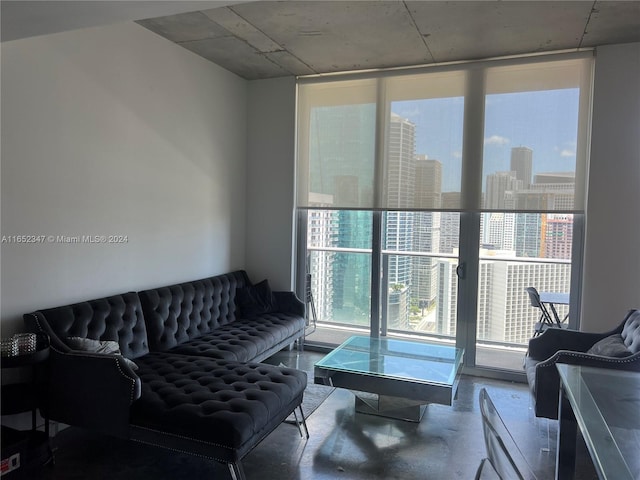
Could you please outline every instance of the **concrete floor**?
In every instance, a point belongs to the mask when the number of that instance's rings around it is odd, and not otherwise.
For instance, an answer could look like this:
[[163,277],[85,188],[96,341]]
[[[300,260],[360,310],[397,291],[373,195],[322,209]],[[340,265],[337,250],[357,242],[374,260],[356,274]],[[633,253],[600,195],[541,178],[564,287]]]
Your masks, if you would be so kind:
[[[418,424],[354,413],[353,393],[337,388],[307,420],[311,438],[306,441],[301,438],[295,425],[282,424],[242,461],[247,480],[294,480],[375,479],[430,480],[473,479],[477,467],[484,455],[484,445],[477,399],[480,388],[486,387],[509,429],[540,480],[553,479],[557,422],[533,417],[529,393],[525,385],[463,376],[459,386],[458,397],[453,406],[429,405],[422,421]],[[60,431],[55,441],[56,466],[47,467],[36,477],[46,480],[145,480],[174,480],[229,479],[226,468],[207,460],[99,435],[73,428]],[[295,352],[282,352],[269,359],[269,363],[281,363],[308,371],[312,379],[313,364],[323,355],[315,352]],[[597,479],[585,448],[580,448],[577,480]]]

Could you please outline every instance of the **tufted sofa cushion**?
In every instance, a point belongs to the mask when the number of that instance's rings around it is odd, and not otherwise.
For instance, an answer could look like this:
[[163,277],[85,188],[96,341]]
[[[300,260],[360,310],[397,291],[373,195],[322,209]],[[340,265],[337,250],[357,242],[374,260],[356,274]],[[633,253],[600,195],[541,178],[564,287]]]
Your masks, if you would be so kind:
[[304,329],[304,319],[296,315],[285,313],[274,312],[261,315],[223,326],[207,334],[179,345],[171,350],[171,352],[244,362],[263,357],[265,352],[285,342],[298,332]]
[[250,284],[245,271],[237,271],[226,274],[164,287],[139,292],[146,322],[151,351],[166,351],[192,339],[205,335],[220,327],[234,322],[236,318],[235,295],[236,288]]
[[135,291],[123,294],[82,302],[70,305],[48,309],[40,311],[58,338],[63,339],[71,337],[78,337],[101,341],[114,341],[118,343],[120,351],[125,358],[134,359],[149,353],[146,329],[139,298]]
[[230,362],[163,352],[154,352],[139,360],[138,374],[142,381],[142,396],[132,404],[131,423],[138,430],[151,432],[202,442],[207,456],[223,462],[235,462],[285,419],[301,401],[307,380],[306,373],[298,370],[255,363]]

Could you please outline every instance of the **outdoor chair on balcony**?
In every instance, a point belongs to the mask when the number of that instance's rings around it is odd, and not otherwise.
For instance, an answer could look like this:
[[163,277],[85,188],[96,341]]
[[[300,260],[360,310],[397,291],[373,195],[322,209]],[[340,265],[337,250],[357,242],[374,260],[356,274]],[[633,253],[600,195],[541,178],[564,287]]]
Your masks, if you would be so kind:
[[527,287],[525,290],[529,296],[531,306],[540,310],[540,319],[536,322],[534,330],[534,337],[539,335],[548,328],[557,327],[562,328],[562,325],[557,323],[553,318],[543,302],[541,302],[539,293],[535,287]]

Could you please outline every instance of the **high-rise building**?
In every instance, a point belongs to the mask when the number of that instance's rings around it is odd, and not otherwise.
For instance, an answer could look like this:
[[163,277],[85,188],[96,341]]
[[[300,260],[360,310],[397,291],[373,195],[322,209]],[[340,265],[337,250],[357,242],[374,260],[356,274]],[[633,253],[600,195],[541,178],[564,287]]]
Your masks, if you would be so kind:
[[421,154],[415,156],[415,179],[414,202],[414,207],[424,209],[437,209],[441,207],[442,199],[442,163],[434,159],[429,159],[427,155]]
[[[515,193],[522,189],[523,181],[517,178],[515,170],[508,172],[496,172],[487,176],[486,181],[485,204],[484,208],[494,210],[507,210],[511,209],[510,200]],[[513,248],[513,241],[515,230],[515,223],[512,214],[507,215],[499,212],[488,214],[483,214],[481,218],[481,243],[485,245],[490,245],[496,248],[503,249],[509,249]]]
[[[430,159],[425,155],[416,155],[416,177],[415,204],[416,208],[431,210],[441,208],[442,163],[437,160]],[[412,258],[412,299],[422,308],[431,306],[435,300],[437,294],[438,272],[436,259],[430,257],[416,256]],[[440,229],[441,213],[433,211],[427,212],[415,212],[414,217],[414,233],[413,248],[415,252],[438,253],[440,245]]]
[[545,220],[545,226],[543,230],[543,235],[542,256],[546,258],[567,259],[571,259],[573,236],[573,215],[569,214],[547,214]]
[[[336,252],[333,258],[333,275],[332,320],[352,324],[368,325],[370,321],[370,304],[371,264],[369,256],[350,252]],[[338,210],[335,214],[337,225],[337,231],[335,247],[342,248],[370,248],[372,239],[372,217],[370,212],[362,211]]]
[[531,186],[532,190],[540,192],[554,193],[554,208],[558,210],[573,210],[574,206],[575,190],[575,172],[549,172],[536,174],[534,178],[534,182]]
[[[332,320],[333,311],[331,307],[333,303],[333,271],[335,252],[323,250],[308,250],[306,266],[307,272],[310,276],[310,287],[314,300],[315,309],[318,320]],[[308,211],[307,245],[313,247],[320,247],[335,246],[337,237],[337,217],[335,211],[320,209]],[[329,206],[333,204],[333,199],[331,195],[310,194],[314,196],[312,201],[319,205]]]
[[439,289],[437,299],[436,322],[435,330],[439,333],[450,336],[455,336],[456,332],[457,317],[458,278],[456,274],[457,260],[453,259],[438,259],[439,285]]
[[509,172],[496,172],[487,176],[486,181],[485,204],[485,209],[505,209],[505,192],[521,190],[523,185],[522,181],[516,177],[516,172],[511,171]]
[[[440,220],[440,243],[439,252],[444,253],[451,253],[459,247],[459,238],[460,216],[458,212],[442,212]],[[443,210],[449,209],[456,210],[460,208],[461,202],[461,192],[443,192],[441,195],[441,206]]]
[[[311,114],[311,135],[309,139],[309,163],[311,184],[308,188],[312,194],[311,205],[325,208],[335,204],[342,206],[355,207],[372,204],[375,142],[375,106],[368,104],[322,107],[314,108]],[[365,256],[341,252],[312,252],[308,261],[313,283],[324,278],[325,285],[312,284],[316,308],[325,320],[369,325],[371,261]],[[362,211],[336,210],[325,214],[317,213],[313,219],[326,224],[320,229],[331,233],[322,246],[349,248],[370,248],[372,235],[371,213]]]
[[[413,248],[414,214],[412,210],[415,202],[416,170],[415,141],[416,128],[414,123],[392,112],[390,120],[386,164],[385,199],[388,207],[401,209],[405,207],[408,211],[390,211],[386,214],[385,237],[385,249],[400,252],[410,252]],[[410,304],[408,297],[411,291],[412,271],[412,257],[405,255],[389,255],[385,269],[389,287],[387,307],[387,322],[390,328],[407,329],[409,320]]]
[[[488,252],[480,252],[485,259],[480,261],[479,270],[478,303],[477,322],[478,341],[504,342],[524,345],[531,338],[538,315],[537,309],[531,307],[525,288],[536,284],[541,291],[569,291],[570,283],[570,264],[517,262],[512,252],[491,252],[496,259],[486,259]],[[441,279],[438,306],[437,322],[441,332],[448,335],[455,335],[457,293],[456,260],[443,259],[439,261]]]
[[310,131],[314,133],[309,138],[309,166],[311,183],[308,188],[310,192],[333,195],[336,202],[344,202],[340,205],[356,207],[364,204],[371,205],[373,193],[373,177],[375,157],[375,106],[368,104],[322,107],[313,108],[310,118],[311,124]]
[[416,128],[414,123],[392,112],[389,128],[386,164],[385,198],[387,206],[391,208],[414,208],[414,195],[416,183],[416,176],[415,138]]
[[518,257],[537,258],[541,258],[541,250],[542,240],[541,236],[543,215],[535,213],[515,213],[515,225],[514,229],[515,233],[514,249]]
[[524,147],[515,147],[511,149],[511,156],[510,169],[515,172],[516,178],[522,182],[522,188],[527,189],[531,185],[533,169],[533,152],[530,148]]
[[487,235],[483,243],[494,248],[502,250],[514,250],[515,218],[515,213],[496,212],[483,214],[483,220],[488,217],[486,229]]

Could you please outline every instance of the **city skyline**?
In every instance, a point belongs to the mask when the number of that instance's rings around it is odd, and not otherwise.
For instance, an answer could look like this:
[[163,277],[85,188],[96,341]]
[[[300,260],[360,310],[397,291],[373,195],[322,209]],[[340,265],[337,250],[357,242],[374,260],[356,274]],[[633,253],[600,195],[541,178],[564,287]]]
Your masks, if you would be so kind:
[[[486,181],[486,176],[493,172],[510,170],[511,149],[515,147],[526,147],[534,151],[532,174],[550,172],[565,172],[576,171],[576,146],[579,88],[564,89],[489,95],[485,96],[485,115],[483,169],[483,188]],[[438,160],[443,164],[443,193],[460,191],[464,102],[462,97],[392,102],[391,108],[393,113],[409,120],[416,125],[416,153]]]
[[[482,215],[480,235],[484,253],[480,262],[481,280],[479,288],[478,339],[520,343],[528,338],[534,321],[519,276],[559,290],[568,288],[570,273],[569,264],[520,264],[515,257],[571,258],[571,217],[508,212],[520,203],[553,205],[556,196],[572,195],[572,176],[564,174],[534,175],[532,148],[511,146],[508,166],[504,171],[492,172],[486,178],[486,200],[488,208],[506,210],[506,213],[486,213]],[[403,208],[437,208],[442,205],[442,163],[416,152],[417,125],[407,119],[392,113],[388,133],[385,194],[385,204],[401,210],[385,212],[383,249],[400,254],[386,254],[383,268],[386,287],[385,313],[388,326],[396,329],[455,334],[456,297],[455,272],[457,261],[449,258],[421,257],[417,253],[452,253],[457,249],[457,238],[443,246],[439,241],[449,236],[441,228],[459,216],[455,212],[402,211]],[[317,250],[309,266],[315,277],[321,270],[324,275],[311,282],[318,291],[319,311],[335,321],[367,322],[371,264],[368,256],[350,252],[324,252]],[[319,211],[309,218],[310,245],[351,249],[355,247],[367,248],[372,240],[372,222],[371,211]],[[344,138],[351,125],[361,125],[366,116],[356,109],[342,110],[343,119],[326,110],[318,114],[327,121],[339,119],[340,129],[334,125],[318,138],[325,153],[335,154],[336,138]],[[331,163],[324,166],[324,180],[336,186],[334,195],[352,195],[355,178],[342,162],[339,166]],[[427,322],[424,307],[435,307],[435,323]],[[418,322],[411,320],[422,307],[423,315]],[[331,194],[321,197],[331,206]],[[496,297],[488,293],[501,291],[509,289]]]

